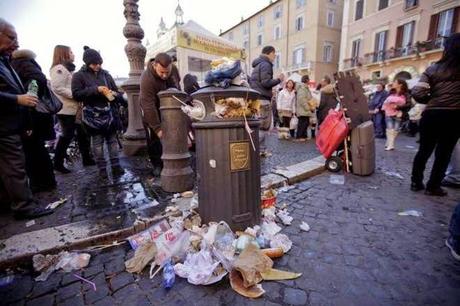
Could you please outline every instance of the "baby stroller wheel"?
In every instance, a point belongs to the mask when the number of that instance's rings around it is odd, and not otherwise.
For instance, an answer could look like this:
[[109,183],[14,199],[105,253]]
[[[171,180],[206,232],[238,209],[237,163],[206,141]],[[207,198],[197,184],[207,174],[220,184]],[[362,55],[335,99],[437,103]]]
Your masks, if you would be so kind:
[[339,172],[341,169],[342,171],[343,163],[343,162],[341,158],[336,156],[334,156],[327,159],[325,165],[326,169],[332,172]]

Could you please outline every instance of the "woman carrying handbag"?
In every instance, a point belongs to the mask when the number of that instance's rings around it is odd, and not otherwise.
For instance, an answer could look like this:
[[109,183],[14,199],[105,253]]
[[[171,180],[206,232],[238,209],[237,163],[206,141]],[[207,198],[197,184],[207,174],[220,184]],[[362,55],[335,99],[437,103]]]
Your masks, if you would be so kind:
[[120,128],[121,124],[118,109],[118,105],[119,101],[124,101],[120,93],[118,93],[116,85],[111,75],[105,70],[101,68],[103,60],[98,51],[85,46],[84,48],[83,60],[85,64],[80,70],[73,75],[72,82],[72,96],[78,101],[82,101],[84,106],[82,110],[82,121],[86,130],[91,137],[91,145],[98,169],[101,177],[105,179],[107,178],[106,160],[104,154],[104,144],[106,145],[113,176],[121,176],[124,172],[119,163],[117,132]]
[[63,103],[63,108],[57,115],[58,120],[62,131],[62,135],[60,135],[55,148],[54,169],[57,171],[65,174],[71,171],[64,166],[64,160],[66,156],[67,149],[75,136],[75,132],[77,132],[77,140],[82,159],[83,166],[89,166],[96,165],[90,152],[90,146],[89,137],[79,123],[77,123],[77,113],[81,104],[73,98],[71,88],[72,76],[75,69],[74,60],[74,55],[70,47],[62,45],[57,45],[54,49],[53,62],[50,71],[51,83],[51,87],[53,91]]

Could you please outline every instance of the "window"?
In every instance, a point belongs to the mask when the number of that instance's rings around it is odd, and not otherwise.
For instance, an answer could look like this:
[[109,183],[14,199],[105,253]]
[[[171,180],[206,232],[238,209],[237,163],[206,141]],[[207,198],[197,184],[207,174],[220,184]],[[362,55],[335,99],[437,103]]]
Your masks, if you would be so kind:
[[460,6],[458,7],[443,11],[437,14],[431,16],[430,24],[429,29],[428,36],[428,40],[432,41],[436,40],[436,47],[441,47],[443,43],[444,38],[455,32],[459,24]]
[[281,27],[280,25],[276,25],[274,28],[274,40],[277,40],[281,38]]
[[297,9],[302,7],[305,6],[306,2],[306,0],[296,0],[296,7]]
[[301,31],[304,27],[304,20],[303,16],[300,16],[296,18],[295,23],[295,30],[297,31]]
[[231,41],[233,41],[234,37],[233,32],[229,32],[228,35],[228,39]]
[[410,9],[415,7],[418,6],[418,0],[405,0],[405,9]]
[[376,33],[375,39],[374,58],[374,62],[381,61],[385,60],[385,55],[386,43],[388,31],[383,31]]
[[246,50],[250,49],[249,48],[249,41],[247,40],[246,39],[243,43],[243,48]]
[[249,33],[249,24],[247,23],[245,23],[242,28],[242,31],[243,35],[248,35]]
[[381,10],[387,8],[389,4],[389,0],[379,0],[378,5],[378,10]]
[[276,53],[276,55],[274,63],[274,68],[276,69],[280,69],[281,56],[280,53]]
[[327,25],[330,27],[334,27],[335,12],[333,11],[328,10],[327,15]]
[[257,24],[258,28],[262,28],[264,25],[264,16],[262,15],[260,15],[258,19],[258,20]]
[[410,48],[412,46],[415,26],[415,21],[414,21],[407,23],[397,28],[396,47],[397,51],[397,55],[400,55],[405,56],[409,54]]
[[274,10],[274,19],[276,19],[281,18],[282,14],[282,5],[279,5],[275,7]]
[[333,47],[331,43],[325,43],[323,49],[323,62],[330,63],[332,62],[333,54]]
[[262,45],[263,41],[262,34],[258,34],[257,37],[257,45],[260,46]]
[[455,25],[453,25],[454,17],[454,9],[450,9],[439,13],[439,18],[437,36],[440,37],[446,37],[450,35],[453,32]]
[[352,59],[352,66],[356,66],[358,64],[360,55],[361,43],[361,39],[357,39],[352,42],[352,51],[351,55]]
[[337,2],[337,0],[329,0],[328,2],[332,4],[336,4]]
[[355,6],[355,21],[363,18],[364,0],[357,0]]
[[295,49],[293,53],[293,65],[300,65],[304,63],[305,48],[303,47],[299,47]]

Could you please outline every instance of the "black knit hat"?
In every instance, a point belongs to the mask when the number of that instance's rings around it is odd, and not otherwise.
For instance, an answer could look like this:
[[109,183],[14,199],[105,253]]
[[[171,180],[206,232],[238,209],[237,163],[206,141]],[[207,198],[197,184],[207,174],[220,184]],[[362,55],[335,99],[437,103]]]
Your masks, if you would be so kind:
[[84,46],[83,62],[87,65],[94,64],[102,64],[103,62],[103,60],[101,56],[98,51],[95,50],[88,47],[89,46]]

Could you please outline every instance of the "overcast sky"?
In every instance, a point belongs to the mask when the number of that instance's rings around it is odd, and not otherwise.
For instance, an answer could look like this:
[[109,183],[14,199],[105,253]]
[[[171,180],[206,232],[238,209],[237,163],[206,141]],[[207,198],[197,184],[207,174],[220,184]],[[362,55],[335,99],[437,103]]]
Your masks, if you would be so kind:
[[[37,60],[47,75],[52,59],[53,48],[57,44],[69,45],[75,54],[77,68],[82,64],[83,45],[87,45],[100,51],[104,61],[103,67],[110,71],[114,77],[128,76],[129,66],[124,50],[126,40],[122,33],[122,29],[125,24],[125,19],[123,15],[123,0],[0,0],[0,17],[4,18],[14,25],[18,34],[20,48],[32,49],[37,55]],[[220,29],[225,30],[239,22],[242,17],[248,17],[268,4],[270,0],[181,0],[180,3],[184,11],[184,21],[191,19],[218,35]],[[140,22],[145,33],[144,44],[147,38],[151,43],[155,43],[157,27],[162,16],[167,26],[171,26],[175,20],[174,11],[177,5],[177,0],[139,0]]]

